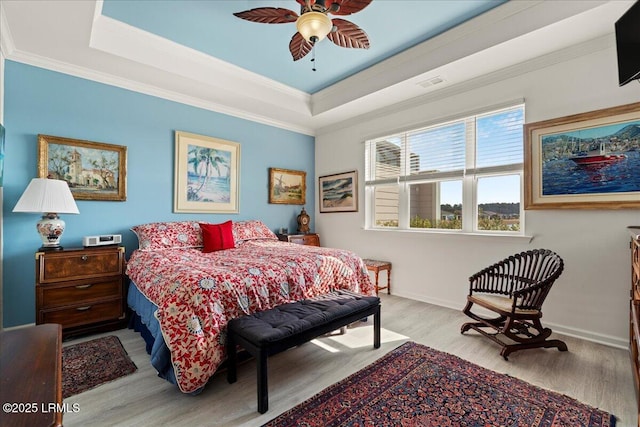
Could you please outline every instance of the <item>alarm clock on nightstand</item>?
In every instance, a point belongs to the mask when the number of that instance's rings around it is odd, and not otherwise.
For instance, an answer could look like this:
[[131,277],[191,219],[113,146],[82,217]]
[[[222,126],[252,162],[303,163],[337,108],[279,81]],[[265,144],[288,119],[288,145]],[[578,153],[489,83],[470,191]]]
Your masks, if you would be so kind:
[[301,212],[297,217],[298,228],[297,231],[301,233],[307,233],[311,230],[309,228],[310,218],[303,207]]

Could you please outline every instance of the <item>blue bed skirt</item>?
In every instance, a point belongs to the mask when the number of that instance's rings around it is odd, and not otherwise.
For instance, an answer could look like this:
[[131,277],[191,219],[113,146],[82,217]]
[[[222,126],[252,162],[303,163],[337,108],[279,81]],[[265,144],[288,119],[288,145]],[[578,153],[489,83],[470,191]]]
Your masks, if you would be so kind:
[[154,316],[157,307],[140,292],[133,282],[130,282],[127,298],[128,304],[132,311],[132,315],[129,324],[130,328],[140,333],[146,343],[146,351],[151,357],[151,364],[158,371],[158,376],[168,381],[173,384],[177,384],[171,360],[170,352],[164,341],[158,320]]

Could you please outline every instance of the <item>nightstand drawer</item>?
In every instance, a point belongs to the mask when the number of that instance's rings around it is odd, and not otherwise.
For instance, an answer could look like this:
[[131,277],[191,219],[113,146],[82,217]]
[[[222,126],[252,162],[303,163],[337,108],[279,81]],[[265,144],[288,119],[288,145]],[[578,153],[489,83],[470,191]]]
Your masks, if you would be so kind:
[[39,256],[39,283],[48,283],[60,281],[66,281],[71,278],[74,280],[95,277],[101,277],[107,275],[117,275],[122,274],[122,255],[121,251],[80,250],[76,251],[66,251],[59,253],[47,253],[47,256]]
[[320,246],[320,241],[318,233],[310,233],[308,234],[277,234],[279,240],[302,245],[315,246]]
[[301,241],[296,241],[299,239],[292,239],[292,242],[311,246],[320,246],[319,242],[319,238],[317,234],[312,234],[308,235],[303,235]]
[[119,276],[110,281],[97,283],[80,284],[73,286],[56,287],[48,286],[42,286],[39,291],[42,292],[41,305],[41,309],[45,309],[60,306],[76,304],[80,301],[87,302],[94,300],[113,298],[120,298],[122,291],[122,282]]
[[40,323],[59,323],[65,328],[121,318],[124,316],[121,298],[110,301],[102,302],[93,304],[89,303],[80,306],[56,310],[43,310],[39,312]]

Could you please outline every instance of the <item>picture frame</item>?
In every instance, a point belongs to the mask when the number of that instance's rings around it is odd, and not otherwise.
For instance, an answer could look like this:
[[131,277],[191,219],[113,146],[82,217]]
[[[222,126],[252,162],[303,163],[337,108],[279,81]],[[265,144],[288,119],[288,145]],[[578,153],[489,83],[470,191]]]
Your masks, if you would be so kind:
[[329,175],[319,176],[319,199],[320,213],[341,212],[358,212],[358,194],[357,171],[352,171]]
[[640,126],[640,102],[624,105],[524,125],[524,209],[619,209],[640,207],[640,138],[637,131]]
[[174,213],[239,213],[240,143],[181,131],[175,131],[174,198]]
[[110,201],[126,201],[127,193],[127,150],[126,146],[46,135],[38,135],[38,177],[65,180],[68,184],[74,199],[79,200]]
[[276,204],[283,204],[304,205],[306,202],[306,172],[294,170],[275,168],[269,168],[269,203]]

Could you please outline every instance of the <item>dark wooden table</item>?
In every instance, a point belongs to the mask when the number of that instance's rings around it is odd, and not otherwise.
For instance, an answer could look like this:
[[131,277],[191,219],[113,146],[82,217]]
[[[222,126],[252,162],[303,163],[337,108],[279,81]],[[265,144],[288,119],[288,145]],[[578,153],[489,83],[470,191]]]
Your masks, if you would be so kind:
[[61,326],[57,324],[44,324],[35,326],[0,332],[0,402],[3,406],[1,415],[1,426],[62,426],[62,333]]

